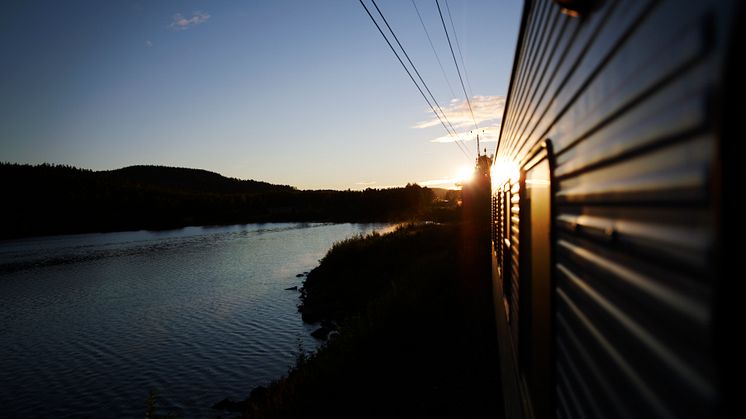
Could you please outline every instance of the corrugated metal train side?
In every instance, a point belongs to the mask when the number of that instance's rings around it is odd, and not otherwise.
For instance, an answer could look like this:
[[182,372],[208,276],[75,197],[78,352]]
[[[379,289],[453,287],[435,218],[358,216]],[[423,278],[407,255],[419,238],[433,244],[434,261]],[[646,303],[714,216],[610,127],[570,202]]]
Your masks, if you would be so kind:
[[[743,230],[742,216],[730,207],[725,187],[744,188],[738,158],[723,153],[740,150],[741,125],[726,119],[743,97],[728,90],[743,92],[742,74],[733,74],[734,55],[738,53],[737,16],[744,16],[737,1],[564,1],[538,0],[525,3],[508,98],[493,170],[492,217],[493,281],[507,416],[544,418],[641,417],[670,418],[727,416],[726,382],[733,349],[726,350],[728,333],[744,334],[743,310],[722,306],[737,304],[724,271],[726,258],[732,264],[738,236],[723,224],[732,219]],[[518,171],[498,166],[516,164]]]

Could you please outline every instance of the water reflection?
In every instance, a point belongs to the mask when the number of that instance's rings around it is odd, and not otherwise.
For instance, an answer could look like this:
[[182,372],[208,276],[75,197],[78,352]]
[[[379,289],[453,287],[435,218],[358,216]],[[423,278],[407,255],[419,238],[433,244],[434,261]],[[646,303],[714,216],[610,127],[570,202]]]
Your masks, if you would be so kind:
[[0,403],[6,416],[68,416],[125,417],[142,416],[148,389],[160,389],[159,404],[169,410],[204,417],[213,414],[208,407],[225,397],[243,398],[252,387],[285,373],[295,358],[299,341],[307,351],[316,345],[296,311],[298,294],[284,289],[302,283],[295,275],[313,268],[333,242],[357,234],[391,228],[387,225],[353,224],[296,224],[290,223],[216,227],[196,227],[160,232],[135,232],[48,237],[0,242],[0,387]]

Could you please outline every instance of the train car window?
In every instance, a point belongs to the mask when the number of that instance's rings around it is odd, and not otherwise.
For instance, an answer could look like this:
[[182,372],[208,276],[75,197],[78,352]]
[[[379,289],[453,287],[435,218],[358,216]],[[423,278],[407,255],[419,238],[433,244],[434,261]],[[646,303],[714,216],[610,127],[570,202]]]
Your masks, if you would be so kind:
[[499,216],[498,212],[499,210],[498,201],[498,197],[493,194],[491,204],[491,218],[492,220],[491,225],[491,229],[493,250],[496,255],[499,251]]
[[506,311],[506,315],[509,323],[511,318],[510,313],[510,306],[512,299],[512,272],[510,248],[511,244],[510,235],[511,237],[511,189],[508,183],[501,192],[502,198],[502,220],[503,224],[502,251],[502,278],[503,286],[504,304]]
[[503,229],[502,218],[504,215],[502,212],[502,194],[499,188],[494,195],[494,218],[493,222],[495,231],[494,242],[494,246],[496,265],[497,273],[501,279],[503,274],[502,267],[502,238],[504,234]]
[[552,380],[552,286],[552,199],[551,166],[548,143],[544,143],[524,166],[524,185],[521,206],[522,222],[521,250],[523,267],[521,281],[521,311],[527,314],[521,324],[521,353],[523,372],[537,417],[543,417],[550,412]]

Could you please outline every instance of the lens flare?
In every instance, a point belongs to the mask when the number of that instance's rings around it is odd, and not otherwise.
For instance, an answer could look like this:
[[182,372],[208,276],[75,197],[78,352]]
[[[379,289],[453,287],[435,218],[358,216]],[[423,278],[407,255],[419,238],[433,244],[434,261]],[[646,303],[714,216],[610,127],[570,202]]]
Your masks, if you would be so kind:
[[467,183],[473,178],[474,172],[474,168],[469,166],[462,166],[457,173],[455,177],[455,181],[462,184]]
[[491,171],[491,181],[493,185],[500,185],[508,181],[515,181],[519,179],[520,173],[519,167],[515,162],[503,157],[497,157],[493,164]]

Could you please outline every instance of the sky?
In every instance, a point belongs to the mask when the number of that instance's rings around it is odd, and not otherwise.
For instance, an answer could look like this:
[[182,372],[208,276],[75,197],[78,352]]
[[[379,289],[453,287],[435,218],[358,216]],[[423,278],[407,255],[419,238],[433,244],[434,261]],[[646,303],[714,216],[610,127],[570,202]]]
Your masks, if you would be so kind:
[[[4,3],[0,26],[0,161],[36,164],[45,162],[101,170],[144,164],[199,168],[238,178],[259,180],[306,189],[343,189],[380,188],[415,183],[425,186],[452,187],[457,174],[475,162],[474,127],[434,0],[401,0],[375,0],[469,152],[468,158],[446,132],[395,57],[358,0],[66,1],[16,1]],[[522,4],[517,0],[439,0],[475,117],[489,150],[493,150],[509,82]],[[420,14],[438,56],[433,51],[416,11]],[[364,2],[385,29],[370,0]]]

